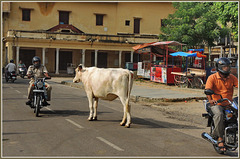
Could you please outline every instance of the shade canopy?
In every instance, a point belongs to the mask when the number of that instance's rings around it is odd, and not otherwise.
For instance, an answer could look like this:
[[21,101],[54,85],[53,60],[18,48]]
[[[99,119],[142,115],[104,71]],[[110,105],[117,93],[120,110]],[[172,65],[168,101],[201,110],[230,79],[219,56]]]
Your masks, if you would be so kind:
[[180,52],[177,52],[169,54],[172,56],[177,56],[190,57],[196,57],[197,55],[197,53],[192,53]]
[[180,43],[176,41],[164,41],[162,42],[156,42],[146,43],[134,46],[135,47],[131,47],[135,50],[137,50],[145,47],[154,46],[164,45],[175,46],[181,45],[185,45],[187,44]]

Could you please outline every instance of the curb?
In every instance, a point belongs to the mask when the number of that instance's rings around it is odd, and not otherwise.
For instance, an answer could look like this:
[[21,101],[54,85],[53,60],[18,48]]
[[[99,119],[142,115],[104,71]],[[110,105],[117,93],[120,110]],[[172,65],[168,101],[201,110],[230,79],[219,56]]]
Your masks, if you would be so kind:
[[[179,98],[157,98],[145,97],[133,95],[131,95],[130,98],[131,101],[136,103],[137,102],[141,101],[150,102],[178,102],[188,101],[195,100],[203,100],[207,98],[205,97],[195,97]],[[64,81],[61,81],[60,84],[68,85],[68,86],[77,88],[84,89],[84,86],[79,84],[72,83]]]

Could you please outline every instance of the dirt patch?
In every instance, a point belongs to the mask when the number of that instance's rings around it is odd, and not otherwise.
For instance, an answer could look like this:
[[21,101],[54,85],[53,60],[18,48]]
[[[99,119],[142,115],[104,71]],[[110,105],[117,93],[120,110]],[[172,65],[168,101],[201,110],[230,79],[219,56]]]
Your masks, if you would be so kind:
[[178,119],[176,120],[191,122],[192,124],[196,124],[205,125],[207,121],[206,120],[206,119],[202,117],[202,113],[206,113],[205,110],[202,100],[196,101],[192,100],[194,101],[182,102],[150,102],[152,103],[141,101],[137,103],[142,105],[150,107],[158,111],[162,111],[161,112],[165,117],[173,119]]

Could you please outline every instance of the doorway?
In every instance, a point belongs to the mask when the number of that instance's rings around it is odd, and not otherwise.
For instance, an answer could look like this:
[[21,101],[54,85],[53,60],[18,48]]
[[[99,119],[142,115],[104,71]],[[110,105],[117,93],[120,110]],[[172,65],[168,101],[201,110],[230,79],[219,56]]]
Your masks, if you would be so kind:
[[[107,63],[108,53],[102,52],[98,52],[97,59],[97,67],[100,68],[107,68]],[[95,66],[95,52],[92,52],[91,55],[91,62],[92,66]]]
[[34,50],[20,49],[19,52],[19,60],[23,60],[21,61],[26,65],[27,69],[31,64],[32,66],[32,60],[35,55],[36,55],[36,51]]
[[[72,62],[72,51],[59,51],[59,71],[64,72],[68,71],[67,70],[68,64],[71,64]],[[56,62],[55,63],[56,65]]]

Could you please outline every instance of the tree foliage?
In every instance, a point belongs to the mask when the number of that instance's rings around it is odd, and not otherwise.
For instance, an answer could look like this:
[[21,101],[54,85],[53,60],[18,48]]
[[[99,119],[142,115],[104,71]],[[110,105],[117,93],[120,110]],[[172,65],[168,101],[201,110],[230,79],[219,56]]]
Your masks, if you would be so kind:
[[[238,2],[217,2],[213,4],[212,9],[217,13],[219,22],[222,24],[222,28],[230,28],[231,30],[230,30],[232,34],[234,37],[235,41],[239,40],[238,39]],[[232,23],[230,25],[230,27],[228,25],[228,23]]]
[[[221,27],[217,24],[219,17],[220,12],[218,9],[214,8],[215,6],[220,7],[220,2],[173,2],[173,5],[176,10],[174,14],[170,14],[167,19],[164,20],[164,25],[165,26],[161,27],[162,34],[160,34],[160,40],[172,40],[181,42],[186,44],[190,47],[194,48],[196,46],[202,46],[206,45],[210,47],[214,45],[214,41],[219,38],[220,34],[224,34],[226,32],[221,31]],[[222,24],[232,20],[232,18],[229,14],[229,18],[221,17]]]

